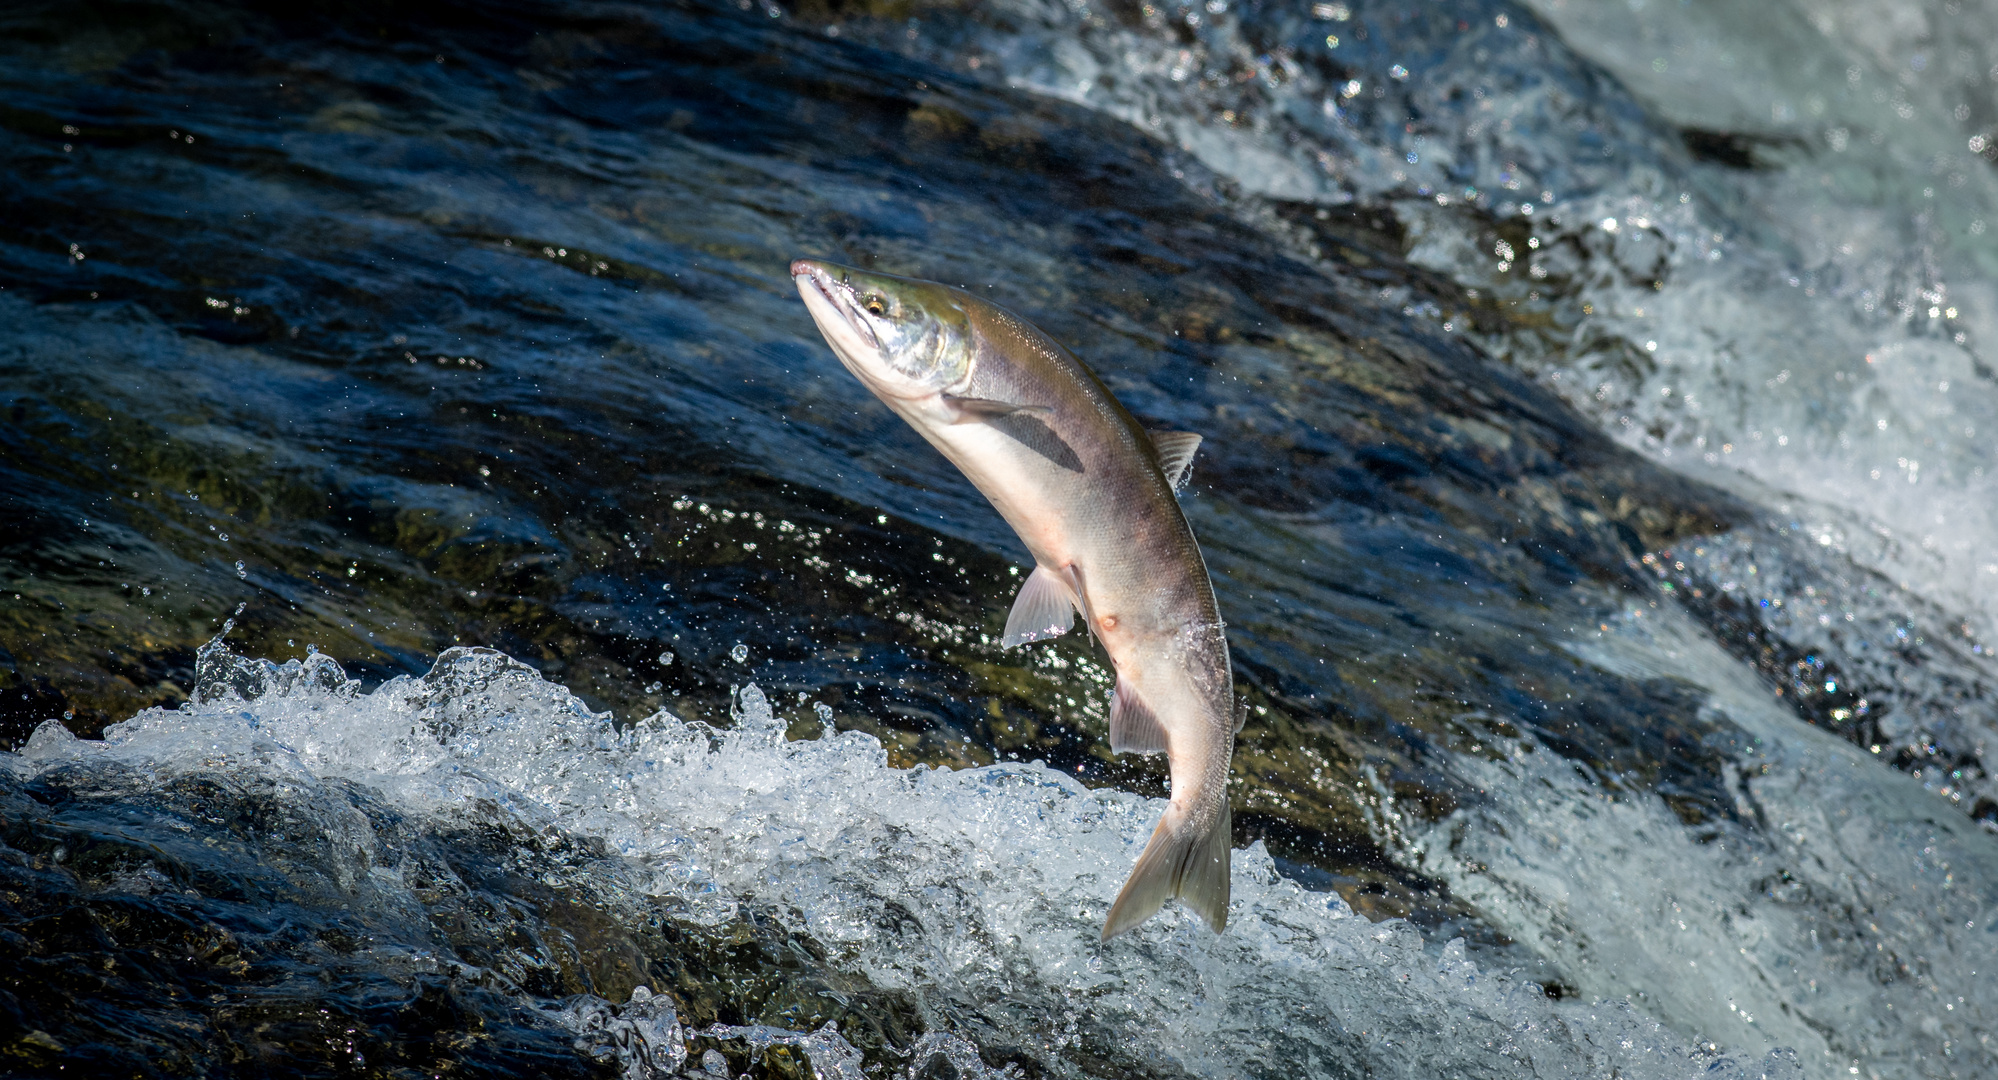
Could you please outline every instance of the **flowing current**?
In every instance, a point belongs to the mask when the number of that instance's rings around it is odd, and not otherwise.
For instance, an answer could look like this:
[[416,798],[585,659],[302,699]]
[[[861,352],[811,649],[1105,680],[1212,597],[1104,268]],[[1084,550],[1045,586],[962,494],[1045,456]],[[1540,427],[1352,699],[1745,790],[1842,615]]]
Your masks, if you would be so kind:
[[[26,6],[0,17],[6,181],[0,209],[0,916],[0,1039],[10,1070],[189,1075],[472,1075],[1977,1077],[1998,1073],[1998,783],[1991,775],[1998,566],[1988,443],[1998,412],[1998,8],[1970,3],[1196,3],[363,5],[337,16],[224,5]],[[1236,901],[1222,937],[1176,908],[1107,946],[1096,931],[1162,804],[1164,770],[1104,748],[1109,673],[1086,641],[998,650],[1022,554],[977,494],[831,362],[783,272],[809,254],[981,288],[1071,345],[1144,421],[1206,435],[1185,506],[1209,556],[1250,714],[1235,761]]]

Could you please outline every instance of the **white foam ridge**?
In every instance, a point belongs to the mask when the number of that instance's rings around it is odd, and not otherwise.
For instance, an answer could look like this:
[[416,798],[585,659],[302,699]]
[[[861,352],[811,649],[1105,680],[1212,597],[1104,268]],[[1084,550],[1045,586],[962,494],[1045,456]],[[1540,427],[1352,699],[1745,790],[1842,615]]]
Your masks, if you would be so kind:
[[[1012,763],[961,771],[891,768],[879,742],[857,731],[792,742],[759,689],[743,686],[727,730],[660,713],[623,728],[525,665],[491,649],[451,649],[423,678],[398,677],[365,694],[324,654],[280,665],[208,649],[202,694],[181,709],[150,709],[107,730],[103,742],[79,741],[51,722],[0,763],[20,777],[95,765],[174,773],[254,773],[277,792],[337,780],[371,787],[406,811],[442,819],[502,815],[533,829],[597,838],[629,862],[646,891],[678,901],[689,919],[721,925],[747,903],[773,910],[842,965],[920,1002],[932,1030],[917,1056],[973,1065],[953,1018],[969,1016],[1061,1076],[1089,1074],[1072,1052],[1086,1044],[1119,1046],[1132,1060],[1200,1076],[1551,1077],[1794,1077],[1802,1074],[1790,1051],[1743,1056],[1692,1043],[1625,1001],[1554,1002],[1536,982],[1479,968],[1459,941],[1431,948],[1405,923],[1362,920],[1339,899],[1281,878],[1261,845],[1237,853],[1229,932],[1216,937],[1176,905],[1125,938],[1099,943],[1100,923],[1164,802],[1088,787],[1041,765]],[[625,1053],[626,1076],[666,1075],[685,1064],[685,1036],[664,1000],[642,997],[622,1007],[572,1003],[570,1026],[599,1051],[643,1045],[659,1072],[636,1071]],[[738,1029],[709,1034],[800,1048],[820,1076],[857,1076],[857,1056],[837,1033]],[[397,867],[362,868],[387,888]]]

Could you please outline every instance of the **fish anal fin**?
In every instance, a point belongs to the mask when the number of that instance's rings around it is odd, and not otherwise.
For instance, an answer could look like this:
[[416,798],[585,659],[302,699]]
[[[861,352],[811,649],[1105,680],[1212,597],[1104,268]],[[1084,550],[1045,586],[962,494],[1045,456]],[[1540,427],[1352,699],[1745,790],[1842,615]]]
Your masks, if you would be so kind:
[[1157,452],[1161,471],[1172,488],[1177,490],[1185,478],[1192,458],[1202,441],[1202,436],[1193,433],[1169,431],[1149,431],[1149,435]]
[[1148,754],[1162,752],[1167,749],[1166,733],[1161,724],[1134,688],[1123,676],[1119,674],[1111,699],[1109,726],[1110,745],[1113,752]]
[[1171,809],[1159,823],[1106,918],[1101,938],[1105,941],[1137,927],[1157,912],[1167,899],[1177,897],[1218,933],[1225,931],[1230,897],[1231,812],[1224,801],[1214,822],[1203,832],[1180,826]]
[[1077,605],[1066,577],[1037,565],[1021,586],[1009,614],[1001,644],[1005,648],[1065,634],[1072,625]]
[[1034,414],[1045,414],[1052,411],[1045,406],[1019,404],[990,399],[945,394],[942,399],[954,411],[953,423],[965,423],[978,422],[1021,413]]

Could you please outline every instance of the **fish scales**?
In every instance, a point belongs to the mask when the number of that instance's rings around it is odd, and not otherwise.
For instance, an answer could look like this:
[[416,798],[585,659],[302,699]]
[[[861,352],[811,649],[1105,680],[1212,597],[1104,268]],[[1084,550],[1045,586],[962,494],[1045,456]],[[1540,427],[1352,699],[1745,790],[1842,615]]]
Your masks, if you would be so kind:
[[1081,361],[1020,316],[958,288],[811,260],[797,260],[791,270],[809,311],[843,365],[959,468],[1015,531],[1036,562],[1009,616],[1005,645],[1012,646],[1065,632],[1079,613],[1109,656],[1118,679],[1111,710],[1112,747],[1119,752],[1166,752],[1171,780],[1169,805],[1105,921],[1105,940],[1141,924],[1169,898],[1180,897],[1217,932],[1226,926],[1228,895],[1230,813],[1225,789],[1238,721],[1227,645],[1206,565],[1173,490],[1199,437],[1146,431]]

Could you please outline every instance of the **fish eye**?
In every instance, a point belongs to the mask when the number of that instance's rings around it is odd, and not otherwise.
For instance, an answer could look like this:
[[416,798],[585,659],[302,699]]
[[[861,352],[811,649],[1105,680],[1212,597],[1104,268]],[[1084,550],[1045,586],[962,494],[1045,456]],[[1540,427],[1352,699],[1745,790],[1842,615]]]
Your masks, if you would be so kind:
[[860,298],[861,306],[869,313],[876,316],[883,316],[887,310],[887,305],[880,295],[870,294]]

